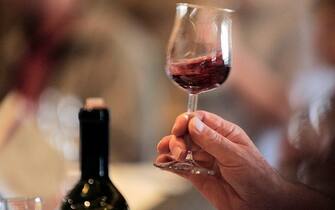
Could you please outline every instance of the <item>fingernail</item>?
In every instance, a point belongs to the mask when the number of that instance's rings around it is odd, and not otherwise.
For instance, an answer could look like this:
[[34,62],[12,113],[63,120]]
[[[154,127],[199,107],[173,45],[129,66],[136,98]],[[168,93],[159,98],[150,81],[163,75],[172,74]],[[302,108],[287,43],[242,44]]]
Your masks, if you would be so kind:
[[171,152],[173,156],[177,159],[179,159],[183,151],[182,149],[178,147],[174,147]]
[[172,135],[173,134],[176,126],[174,124],[171,130]]
[[194,122],[195,128],[197,131],[197,132],[201,133],[202,132],[204,128],[204,124],[203,123],[198,117],[194,117]]
[[193,112],[189,113],[186,113],[185,115],[187,119],[192,118],[195,116]]

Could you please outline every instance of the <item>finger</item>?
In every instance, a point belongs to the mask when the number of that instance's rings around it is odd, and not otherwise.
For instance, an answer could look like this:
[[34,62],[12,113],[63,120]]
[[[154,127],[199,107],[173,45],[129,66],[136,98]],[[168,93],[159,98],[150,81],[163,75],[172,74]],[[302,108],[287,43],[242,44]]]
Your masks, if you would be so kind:
[[184,114],[179,115],[176,119],[171,132],[172,134],[177,136],[181,136],[185,135],[186,132],[187,134],[187,125],[190,117],[189,116],[187,113],[182,113]]
[[195,152],[201,150],[201,147],[195,143],[191,140],[190,143],[191,145],[189,149],[190,150],[193,152]]
[[211,164],[212,166],[214,159],[214,157],[208,153],[203,150],[198,150],[200,151],[192,152],[193,158],[195,161],[200,162],[204,162],[202,163],[208,162],[210,166]]
[[169,162],[174,161],[173,157],[169,156],[171,155],[164,154],[160,154],[162,155],[158,155],[155,161],[156,164],[168,163]]
[[233,123],[229,121],[225,120],[217,115],[204,111],[196,111],[193,115],[198,117],[201,121],[209,127],[217,132],[224,137],[233,142],[236,143],[248,145],[252,144],[252,142],[245,132],[240,127]]
[[198,164],[204,168],[211,169],[213,169],[214,164],[215,160],[215,158],[213,156],[202,150],[195,152],[193,152],[193,158],[196,162]]
[[190,121],[189,126],[189,132],[191,136],[193,141],[197,144],[204,150],[219,160],[223,160],[224,156],[228,156],[229,158],[229,155],[233,156],[233,154],[237,149],[235,144],[208,126],[204,123],[197,117],[193,117]]
[[166,136],[161,139],[157,146],[157,152],[160,154],[166,154],[170,152],[169,143],[172,136],[173,135],[168,135],[170,136]]
[[170,150],[172,155],[176,160],[180,160],[185,158],[186,154],[186,152],[187,148],[183,138],[172,135],[169,142],[169,150]]

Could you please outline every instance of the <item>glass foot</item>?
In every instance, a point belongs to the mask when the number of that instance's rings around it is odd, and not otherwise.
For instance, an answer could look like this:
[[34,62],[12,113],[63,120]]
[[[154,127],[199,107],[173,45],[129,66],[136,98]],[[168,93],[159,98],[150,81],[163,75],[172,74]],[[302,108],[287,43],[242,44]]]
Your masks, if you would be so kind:
[[154,163],[154,167],[155,166],[161,169],[170,171],[178,173],[188,173],[196,175],[208,175],[213,176],[215,175],[215,171],[207,169],[202,167],[194,161],[192,160],[184,160],[182,161],[173,161],[161,163]]

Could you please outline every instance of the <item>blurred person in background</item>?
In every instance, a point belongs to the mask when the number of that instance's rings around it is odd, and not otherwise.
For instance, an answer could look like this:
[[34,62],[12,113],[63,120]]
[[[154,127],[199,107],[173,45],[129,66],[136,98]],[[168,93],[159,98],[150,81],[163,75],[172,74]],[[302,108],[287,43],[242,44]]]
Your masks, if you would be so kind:
[[[2,12],[1,39],[4,44],[1,50],[1,72],[2,86],[0,96],[2,100],[4,97],[8,104],[17,105],[9,107],[16,110],[6,114],[18,115],[6,120],[1,120],[3,130],[0,135],[0,145],[4,144],[11,134],[11,130],[15,128],[21,117],[24,118],[25,114],[29,113],[38,99],[53,71],[55,71],[55,64],[57,60],[55,55],[58,51],[66,36],[65,34],[71,22],[75,1],[62,1],[54,5],[48,1],[39,2],[9,1],[0,1],[0,8]],[[3,106],[10,106],[5,103]]]
[[0,156],[1,192],[5,196],[29,196],[44,195],[46,203],[46,207],[55,205],[56,200],[53,196],[58,189],[60,175],[58,171],[63,169],[59,163],[63,157],[45,141],[38,141],[44,137],[38,133],[36,122],[31,118],[35,115],[39,98],[49,80],[56,70],[55,66],[58,64],[57,55],[63,45],[68,30],[74,17],[75,1],[59,1],[55,4],[51,1],[12,1],[2,0],[0,4],[1,15],[0,38],[2,45],[0,49],[1,58],[0,63],[1,86],[0,93],[1,102],[0,107]]
[[[146,123],[138,124],[139,120],[150,111],[151,114],[166,113],[160,99],[165,98],[166,92],[163,85],[159,90],[155,87],[162,84],[160,71],[160,61],[157,57],[159,50],[159,46],[155,38],[131,16],[124,6],[104,1],[78,1],[74,0],[48,1],[13,1],[1,0],[0,4],[1,16],[0,39],[3,44],[0,48],[0,78],[1,82],[0,95],[1,100],[0,109],[0,191],[5,197],[22,196],[41,196],[45,199],[46,209],[54,208],[58,204],[63,188],[63,182],[67,172],[66,162],[76,162],[78,157],[78,121],[77,116],[83,97],[98,96],[105,98],[112,110],[112,137],[113,141],[111,155],[114,161],[139,161],[145,158],[146,152],[145,148],[150,144],[154,147],[154,137],[162,125],[158,118],[146,118]],[[152,142],[139,142],[144,139],[152,139]],[[72,164],[70,169],[77,169]]]
[[288,133],[287,140],[283,141],[280,159],[280,170],[284,176],[291,180],[301,182],[323,193],[331,196],[335,196],[335,183],[333,180],[335,173],[334,163],[335,151],[335,133],[333,128],[335,121],[335,37],[335,0],[319,0],[312,6],[315,6],[313,17],[313,21],[309,22],[312,26],[312,49],[315,49],[308,58],[310,63],[309,67],[297,73],[295,83],[293,83],[289,100],[291,108],[291,116],[288,123]]
[[[16,123],[10,123],[11,120],[0,122],[13,129],[4,129],[8,132],[1,132],[1,142],[5,142],[18,123],[26,114],[39,112],[47,100],[55,99],[56,95],[76,97],[80,99],[90,96],[104,96],[115,110],[113,124],[115,125],[113,135],[134,141],[134,136],[127,137],[139,127],[118,119],[131,118],[137,118],[146,106],[151,106],[144,100],[151,100],[158,94],[164,95],[165,91],[163,87],[161,92],[147,92],[146,90],[160,80],[160,73],[154,70],[160,63],[153,54],[159,51],[154,37],[134,21],[127,11],[121,12],[123,7],[119,5],[100,1],[94,3],[82,1],[64,0],[56,3],[52,1],[34,2],[26,2],[16,1],[6,6],[7,1],[3,1],[2,8],[4,10],[3,41],[6,45],[2,48],[3,62],[1,72],[3,81],[1,91],[1,97],[3,101],[3,107],[12,107],[8,104],[17,104],[17,111],[16,116],[7,116],[13,120],[17,118]],[[138,160],[142,154],[136,154],[136,151],[131,149],[126,155],[116,153],[121,159]],[[146,45],[146,54],[137,53]],[[113,99],[113,94],[122,91],[124,95],[117,94]],[[124,58],[130,62],[124,62],[119,58]],[[137,104],[138,99],[142,102]],[[138,143],[133,142],[134,146]]]
[[[240,127],[209,112],[197,111],[191,115],[183,114],[177,117],[170,135],[162,138],[157,147],[159,154],[156,161],[166,161],[169,156],[175,159],[181,159],[185,157],[186,150],[183,137],[188,129],[193,141],[200,147],[195,152],[194,157],[201,165],[213,167],[217,174],[216,177],[183,174],[179,174],[189,180],[217,209],[255,209],[259,210],[266,209],[335,209],[335,183],[333,178],[335,174],[335,133],[333,128],[335,120],[335,26],[335,0],[320,0],[313,4],[315,11],[313,18],[315,22],[309,22],[315,26],[313,36],[316,61],[318,65],[313,65],[313,73],[306,70],[299,72],[300,76],[293,82],[290,98],[286,106],[291,106],[291,111],[286,110],[287,115],[276,115],[288,123],[288,137],[282,141],[282,145],[279,149],[281,153],[278,172],[266,161],[249,137]],[[255,77],[254,85],[268,84],[272,91],[272,82],[260,83],[256,82],[262,78]],[[281,102],[275,106],[266,109],[281,112],[280,108]],[[264,94],[272,93],[265,90]],[[262,77],[270,79],[272,77]]]

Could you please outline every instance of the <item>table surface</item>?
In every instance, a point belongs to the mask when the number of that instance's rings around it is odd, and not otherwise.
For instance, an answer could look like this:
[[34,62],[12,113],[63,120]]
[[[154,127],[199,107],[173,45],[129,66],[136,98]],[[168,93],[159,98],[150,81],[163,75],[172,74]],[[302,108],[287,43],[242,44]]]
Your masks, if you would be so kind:
[[[180,177],[171,173],[163,171],[154,167],[151,163],[118,163],[110,166],[110,177],[115,185],[125,197],[131,209],[142,210],[151,210],[165,201],[171,198],[181,196],[189,192],[192,187],[187,181]],[[79,171],[77,166],[70,166],[66,186],[65,188],[70,188],[79,176]]]

